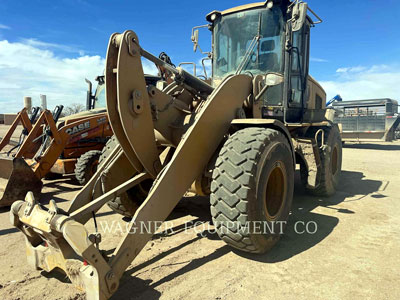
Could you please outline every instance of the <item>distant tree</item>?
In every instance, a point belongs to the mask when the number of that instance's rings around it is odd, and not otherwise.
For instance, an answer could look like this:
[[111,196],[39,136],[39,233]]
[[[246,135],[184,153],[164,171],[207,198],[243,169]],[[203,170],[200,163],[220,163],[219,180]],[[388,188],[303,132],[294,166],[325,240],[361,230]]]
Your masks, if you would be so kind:
[[74,103],[68,106],[64,107],[62,114],[62,116],[67,116],[71,115],[76,114],[78,113],[86,110],[86,107],[83,105],[78,103]]

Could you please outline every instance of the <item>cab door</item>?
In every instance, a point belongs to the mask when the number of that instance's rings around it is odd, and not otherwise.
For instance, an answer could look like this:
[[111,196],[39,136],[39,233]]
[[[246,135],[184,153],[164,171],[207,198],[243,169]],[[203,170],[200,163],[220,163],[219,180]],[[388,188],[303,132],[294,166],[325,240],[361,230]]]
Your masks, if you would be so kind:
[[292,45],[290,59],[290,71],[287,109],[285,119],[286,123],[301,123],[303,118],[303,114],[307,104],[306,95],[307,80],[309,64],[309,39],[310,27],[308,22],[306,22],[301,29],[292,33]]

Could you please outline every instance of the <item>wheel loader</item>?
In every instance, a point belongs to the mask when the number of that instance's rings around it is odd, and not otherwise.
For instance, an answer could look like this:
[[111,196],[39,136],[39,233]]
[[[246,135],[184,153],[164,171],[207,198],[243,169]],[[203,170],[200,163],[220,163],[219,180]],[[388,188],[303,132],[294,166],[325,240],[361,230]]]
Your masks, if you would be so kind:
[[63,106],[57,106],[53,113],[45,109],[38,117],[39,108],[35,108],[30,118],[25,108],[21,111],[0,144],[0,151],[8,144],[19,123],[23,125],[20,142],[0,158],[0,207],[10,206],[13,202],[24,197],[28,191],[34,191],[35,197],[39,199],[42,187],[41,179],[45,177],[49,179],[53,178],[60,174],[74,174],[80,184],[84,185],[95,172],[103,148],[107,140],[112,134],[105,108],[105,102],[100,103],[101,96],[104,92],[104,83],[99,82],[96,95],[92,97],[91,105],[87,111],[61,118]]
[[[285,223],[289,215],[293,196],[295,167],[299,164],[302,181],[308,191],[317,195],[330,195],[334,193],[340,177],[342,155],[341,140],[338,129],[325,115],[326,94],[319,84],[308,75],[310,28],[321,21],[305,2],[282,0],[269,0],[264,2],[240,6],[223,11],[214,11],[207,15],[207,27],[212,33],[212,51],[206,55],[212,60],[212,77],[202,80],[180,68],[176,68],[146,51],[141,45],[138,36],[130,30],[112,35],[108,45],[105,76],[107,110],[115,139],[106,151],[96,173],[76,196],[66,211],[59,209],[55,201],[51,201],[48,207],[39,206],[32,192],[23,200],[15,202],[11,209],[11,222],[25,235],[28,261],[33,267],[49,272],[54,269],[63,270],[73,283],[85,290],[87,299],[109,299],[117,290],[121,276],[175,207],[185,193],[190,190],[202,195],[209,195],[212,219],[218,235],[232,247],[252,253],[265,253],[279,241],[280,231],[271,230],[257,231],[261,223],[270,229],[274,223]],[[88,232],[85,225],[106,204],[115,202],[118,196],[130,201],[129,209],[121,210],[133,217],[127,225],[127,232],[115,249],[104,251],[100,232]],[[170,84],[162,79],[155,84],[146,84],[141,58],[147,59],[172,74]],[[194,30],[191,37],[198,49],[198,31]],[[145,231],[136,230],[142,223],[153,224]]]

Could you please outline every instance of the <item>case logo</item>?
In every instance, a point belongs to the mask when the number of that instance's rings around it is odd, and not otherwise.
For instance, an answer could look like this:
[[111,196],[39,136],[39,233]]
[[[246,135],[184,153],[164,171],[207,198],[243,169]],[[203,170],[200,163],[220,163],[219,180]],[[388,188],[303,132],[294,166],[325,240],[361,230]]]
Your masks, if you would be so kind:
[[86,122],[73,127],[66,130],[66,133],[70,135],[73,135],[77,133],[90,128],[90,121],[88,121]]

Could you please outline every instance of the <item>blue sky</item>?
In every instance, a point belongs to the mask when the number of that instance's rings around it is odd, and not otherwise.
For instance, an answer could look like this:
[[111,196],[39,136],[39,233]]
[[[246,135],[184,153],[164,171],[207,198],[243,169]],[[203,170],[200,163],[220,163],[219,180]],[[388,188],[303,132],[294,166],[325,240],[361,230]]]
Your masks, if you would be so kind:
[[[198,53],[193,53],[190,35],[192,26],[205,24],[205,15],[214,9],[221,10],[241,4],[250,3],[250,1],[127,1],[96,1],[82,0],[32,1],[0,0],[0,98],[1,110],[18,110],[23,95],[30,95],[36,99],[40,93],[47,94],[50,103],[62,102],[66,103],[84,102],[86,85],[83,80],[85,76],[91,79],[103,69],[105,54],[110,33],[132,29],[138,34],[142,47],[154,54],[164,51],[168,53],[175,64],[184,61],[198,61],[203,57]],[[324,22],[312,29],[311,60],[310,73],[325,87],[329,98],[339,92],[346,99],[352,98],[356,99],[380,97],[390,97],[399,99],[400,89],[400,42],[397,22],[400,18],[400,0],[357,0],[353,1],[339,0],[331,1],[309,0],[310,7],[321,16]],[[207,30],[200,31],[200,40],[202,48],[209,49],[209,39]]]

